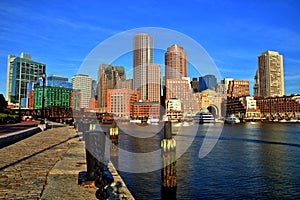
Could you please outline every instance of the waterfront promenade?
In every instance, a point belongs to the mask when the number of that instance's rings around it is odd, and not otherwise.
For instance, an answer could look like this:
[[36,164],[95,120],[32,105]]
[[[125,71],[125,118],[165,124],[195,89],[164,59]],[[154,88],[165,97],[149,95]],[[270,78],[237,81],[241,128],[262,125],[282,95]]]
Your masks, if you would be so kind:
[[[79,172],[86,171],[86,165],[84,143],[79,139],[78,134],[73,127],[69,127],[58,123],[51,123],[50,129],[38,133],[28,138],[6,147],[0,149],[0,199],[96,199],[95,195],[96,187],[85,187],[78,185],[78,178]],[[110,193],[110,199],[133,199],[130,193],[121,178],[113,167],[109,166],[111,172],[115,180],[108,189]]]

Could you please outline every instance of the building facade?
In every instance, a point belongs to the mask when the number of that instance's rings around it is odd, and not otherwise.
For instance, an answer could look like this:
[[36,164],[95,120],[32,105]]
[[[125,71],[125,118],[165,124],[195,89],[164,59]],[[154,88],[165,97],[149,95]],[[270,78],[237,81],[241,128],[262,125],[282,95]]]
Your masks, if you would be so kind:
[[212,75],[211,74],[207,75],[204,76],[200,77],[199,78],[199,90],[200,92],[204,90],[209,89],[214,90],[215,88],[216,83],[217,85],[217,80],[215,76],[216,75]]
[[117,116],[122,117],[129,117],[133,115],[134,115],[134,102],[137,102],[139,99],[139,92],[128,89],[110,89],[108,90],[107,91],[107,111],[108,113],[112,113]]
[[185,78],[179,79],[167,79],[165,83],[166,85],[165,84],[166,90],[165,88],[166,94],[166,105],[169,99],[179,99],[182,107],[181,110],[184,114],[190,114],[199,111],[199,103],[197,98],[195,94],[193,93],[191,88],[189,79],[186,76]]
[[167,48],[167,52],[165,54],[165,75],[166,79],[180,79],[183,77],[187,77],[187,60],[186,53],[182,47],[176,44],[173,45]]
[[225,95],[218,93],[217,92],[213,90],[208,89],[201,92],[195,93],[199,102],[199,109],[206,108],[216,117],[226,116],[226,107],[223,106],[223,102],[225,101],[226,97]]
[[122,86],[121,82],[126,82],[126,74],[123,66],[113,66],[106,64],[100,64],[98,72],[98,96],[97,94],[98,102],[98,107],[100,108],[101,112],[106,112],[107,104],[107,90],[110,89],[119,89],[120,86]]
[[161,84],[160,69],[160,65],[158,64],[149,64],[148,67],[148,72],[147,76],[148,76],[147,86],[147,90],[148,96],[147,100],[155,102],[160,102],[161,94]]
[[46,66],[45,64],[38,62],[32,60],[30,54],[21,53],[20,57],[12,55],[8,55],[7,71],[6,90],[6,98],[9,104],[10,103],[18,104],[20,103],[22,98],[26,98],[27,94],[27,83],[34,82],[38,79],[41,78],[44,73],[45,75]]
[[300,119],[300,95],[284,95],[286,96],[274,97],[256,98],[257,106],[259,108],[262,115],[268,118],[270,117],[275,118],[275,117],[280,118],[289,118]]
[[79,91],[81,94],[81,98],[82,98],[80,102],[81,102],[80,108],[88,108],[89,101],[91,97],[92,89],[92,79],[90,76],[81,74],[79,74],[72,77],[72,85],[74,90],[79,90]]
[[231,80],[233,81],[229,81],[227,93],[227,97],[230,98],[236,98],[245,96],[249,96],[250,94],[250,92],[249,81],[243,80]]
[[[68,88],[53,87],[49,86],[45,86],[44,91],[44,98],[45,96],[44,106],[47,107],[59,106],[69,108],[70,106],[70,101],[72,89]],[[42,86],[38,86],[34,88],[34,109],[41,109],[42,107],[43,92],[43,88]]]
[[151,72],[148,72],[148,68],[149,64],[153,64],[154,57],[153,48],[153,39],[150,35],[143,33],[141,34],[136,34],[133,39],[133,90],[141,92],[140,93],[140,99],[143,100],[148,100],[148,93],[147,88],[148,78],[148,74]]
[[283,96],[284,94],[284,80],[283,61],[283,57],[278,52],[272,51],[266,51],[261,54],[258,58],[258,69],[256,73],[255,78],[254,92],[255,92],[254,96],[258,97],[262,97]]
[[158,102],[140,101],[138,102],[134,102],[133,116],[136,117],[150,117],[148,116],[156,117],[160,117],[160,103]]
[[48,76],[47,74],[46,84],[47,86],[56,87],[67,88],[72,89],[72,83],[67,80],[69,79],[65,76],[63,76],[55,74],[49,74]]
[[199,92],[199,82],[197,78],[193,78],[191,82],[190,83],[193,90],[193,92]]

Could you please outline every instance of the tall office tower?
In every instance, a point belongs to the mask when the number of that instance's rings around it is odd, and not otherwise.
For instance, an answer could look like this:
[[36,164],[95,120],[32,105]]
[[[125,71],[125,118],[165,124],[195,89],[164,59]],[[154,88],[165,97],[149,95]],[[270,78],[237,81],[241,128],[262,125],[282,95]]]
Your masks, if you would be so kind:
[[149,64],[148,67],[148,72],[147,76],[148,76],[147,86],[148,98],[147,100],[154,102],[160,102],[161,94],[160,95],[161,90],[160,83],[161,80],[160,75],[160,65],[158,64]]
[[26,98],[27,92],[27,83],[34,82],[38,79],[41,78],[43,73],[45,73],[46,68],[45,64],[41,63],[31,60],[31,55],[29,54],[21,53],[20,57],[12,55],[8,55],[7,71],[6,90],[6,96],[8,103],[17,103],[21,102],[22,98]]
[[141,34],[137,34],[134,36],[133,47],[133,90],[139,91],[140,93],[140,99],[143,100],[148,100],[147,83],[148,79],[147,74],[148,76],[148,65],[153,63],[154,58],[153,57],[153,38],[147,34],[143,33]]
[[176,44],[173,45],[167,48],[167,52],[165,54],[165,73],[166,79],[179,79],[183,77],[187,77],[187,59],[186,54],[183,48],[183,47],[180,46]]
[[278,52],[270,51],[266,51],[261,54],[258,58],[258,69],[256,75],[258,81],[256,81],[257,85],[254,86],[258,88],[254,88],[256,92],[255,96],[263,97],[278,96],[283,96],[284,94],[284,80],[283,61],[283,57]]
[[81,94],[81,103],[80,108],[88,108],[88,104],[91,97],[92,89],[92,79],[90,76],[81,74],[79,74],[72,77],[72,81],[73,89],[75,90],[79,90],[79,91]]
[[214,90],[215,88],[216,83],[217,85],[217,80],[215,76],[213,75],[204,75],[206,76],[199,77],[199,91],[202,91],[208,89]]
[[107,90],[110,89],[117,89],[122,81],[125,81],[126,77],[125,71],[123,66],[113,66],[106,64],[100,64],[98,72],[98,107],[102,109],[101,110],[102,112],[106,112],[107,104]]

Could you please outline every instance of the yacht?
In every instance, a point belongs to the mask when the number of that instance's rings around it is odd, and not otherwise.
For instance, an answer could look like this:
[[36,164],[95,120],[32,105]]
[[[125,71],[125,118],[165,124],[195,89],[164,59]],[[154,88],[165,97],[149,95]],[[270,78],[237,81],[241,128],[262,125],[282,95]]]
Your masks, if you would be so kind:
[[233,115],[229,115],[231,116],[225,118],[225,122],[228,123],[234,124],[235,123],[240,123],[240,122],[239,118]]
[[154,116],[149,116],[149,117],[147,121],[148,124],[158,124],[159,122],[159,118],[153,117]]

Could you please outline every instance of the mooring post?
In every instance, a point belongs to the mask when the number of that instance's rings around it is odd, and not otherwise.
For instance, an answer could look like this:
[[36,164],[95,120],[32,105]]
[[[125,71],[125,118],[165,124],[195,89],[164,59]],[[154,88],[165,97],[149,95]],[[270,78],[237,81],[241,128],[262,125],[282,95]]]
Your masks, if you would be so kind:
[[110,159],[116,169],[120,168],[119,167],[118,158],[118,152],[119,136],[119,130],[115,121],[114,121],[111,128],[110,129]]
[[109,197],[109,193],[107,189],[106,190],[106,186],[112,182],[108,180],[108,179],[106,174],[105,174],[104,170],[107,165],[107,161],[105,159],[105,152],[106,134],[105,132],[96,130],[92,130],[90,131],[86,131],[84,135],[85,135],[86,157],[87,169],[86,178],[91,181],[94,181],[95,185],[98,189],[95,194],[97,199],[106,199]]
[[177,184],[176,177],[176,142],[174,138],[172,136],[172,124],[169,120],[165,122],[164,131],[164,138],[161,142],[162,154],[162,161],[163,167],[161,171],[161,178],[162,182],[161,191],[161,195],[162,199],[176,199]]

